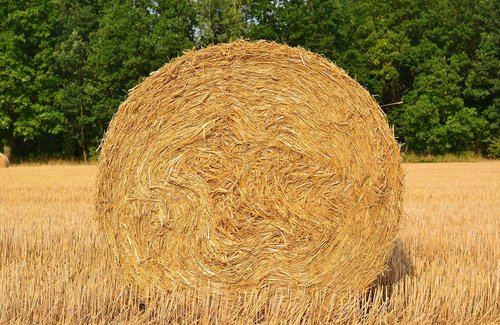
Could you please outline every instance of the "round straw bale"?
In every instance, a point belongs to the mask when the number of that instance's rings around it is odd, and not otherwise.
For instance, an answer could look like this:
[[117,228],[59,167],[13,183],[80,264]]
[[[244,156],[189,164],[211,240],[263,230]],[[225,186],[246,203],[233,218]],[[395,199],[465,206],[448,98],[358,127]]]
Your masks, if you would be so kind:
[[402,174],[399,149],[383,113],[369,93],[343,71],[325,58],[302,49],[262,41],[253,43],[240,41],[189,52],[158,70],[130,92],[111,122],[103,143],[98,170],[97,218],[126,276],[140,286],[153,286],[164,289],[191,288],[229,292],[266,287],[289,288],[330,288],[334,290],[364,291],[382,271],[396,233],[401,214]]
[[10,163],[10,162],[7,156],[1,153],[0,154],[0,168],[5,168],[9,167]]

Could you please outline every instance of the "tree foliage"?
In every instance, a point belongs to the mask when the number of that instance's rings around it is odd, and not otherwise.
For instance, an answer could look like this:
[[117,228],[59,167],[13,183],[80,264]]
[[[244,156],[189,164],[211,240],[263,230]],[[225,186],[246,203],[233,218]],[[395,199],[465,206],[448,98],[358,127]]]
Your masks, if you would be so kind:
[[[0,142],[12,146],[14,160],[47,158],[52,157],[87,159],[96,157],[96,150],[111,118],[130,88],[157,69],[186,50],[244,38],[253,40],[264,39],[304,47],[327,57],[341,66],[371,92],[384,108],[400,142],[409,151],[426,154],[458,153],[468,151],[494,157],[500,157],[500,101],[499,97],[500,81],[500,19],[498,2],[487,0],[402,1],[396,0],[122,0],[97,1],[83,0],[24,1],[0,0]],[[401,105],[383,105],[403,101]]]

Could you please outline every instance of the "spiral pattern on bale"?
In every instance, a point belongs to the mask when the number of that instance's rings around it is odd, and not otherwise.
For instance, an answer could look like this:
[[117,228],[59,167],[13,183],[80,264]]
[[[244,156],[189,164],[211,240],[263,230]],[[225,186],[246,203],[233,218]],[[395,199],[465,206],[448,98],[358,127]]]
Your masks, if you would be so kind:
[[209,289],[219,292],[239,291],[266,287],[287,288],[327,288],[338,291],[367,289],[382,271],[401,217],[402,177],[399,149],[382,111],[369,93],[343,71],[325,58],[302,49],[274,43],[240,41],[189,52],[165,65],[132,90],[112,120],[103,142],[98,171],[97,219],[108,240],[125,275],[136,284],[169,290],[183,288]]

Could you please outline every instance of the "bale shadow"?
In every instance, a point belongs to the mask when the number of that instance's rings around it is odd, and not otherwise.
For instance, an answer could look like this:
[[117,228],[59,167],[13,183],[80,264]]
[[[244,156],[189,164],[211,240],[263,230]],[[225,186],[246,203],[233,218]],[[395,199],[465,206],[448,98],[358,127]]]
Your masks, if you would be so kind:
[[392,250],[387,262],[388,269],[383,273],[379,277],[375,282],[375,285],[381,285],[385,286],[394,284],[398,282],[406,276],[412,276],[414,272],[413,265],[411,261],[407,250],[404,243],[401,239],[397,239],[393,244]]
[[379,276],[374,282],[368,291],[362,305],[369,305],[374,302],[375,296],[382,291],[383,302],[386,303],[390,300],[394,289],[394,285],[406,277],[412,277],[414,274],[414,268],[404,242],[400,239],[397,239],[393,244],[391,252],[386,262],[387,267],[386,271],[379,275]]

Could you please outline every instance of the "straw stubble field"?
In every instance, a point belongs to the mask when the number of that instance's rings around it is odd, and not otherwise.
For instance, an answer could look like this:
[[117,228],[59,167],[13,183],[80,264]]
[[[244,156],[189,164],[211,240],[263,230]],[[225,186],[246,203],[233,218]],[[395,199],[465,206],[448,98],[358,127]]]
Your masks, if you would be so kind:
[[222,297],[205,297],[194,292],[180,291],[162,295],[152,292],[148,301],[141,300],[120,280],[119,271],[96,232],[93,220],[96,166],[16,166],[0,171],[0,324],[148,323],[310,323],[333,322],[341,323],[438,324],[496,324],[500,319],[500,184],[500,161],[473,163],[405,164],[407,190],[405,202],[405,215],[392,262],[396,267],[387,277],[364,298],[355,297],[345,298],[340,309],[325,310],[324,292],[304,292],[299,303],[284,303],[280,296],[265,290],[243,294],[230,302]]

